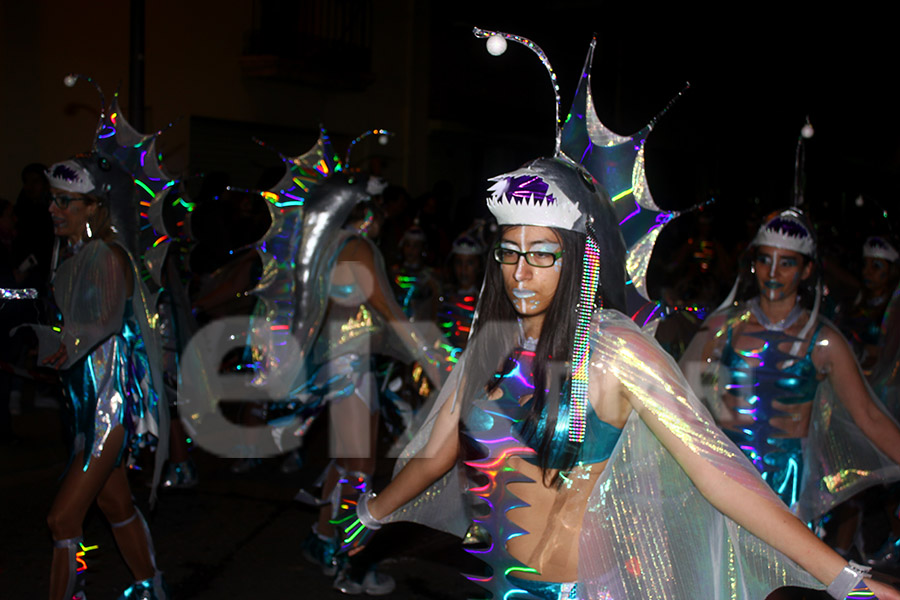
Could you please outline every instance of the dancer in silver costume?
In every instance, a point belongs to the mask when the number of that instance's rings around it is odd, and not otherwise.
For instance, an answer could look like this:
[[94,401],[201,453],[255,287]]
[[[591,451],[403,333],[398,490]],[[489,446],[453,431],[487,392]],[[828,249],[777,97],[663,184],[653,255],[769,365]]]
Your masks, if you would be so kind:
[[[135,451],[158,440],[150,501],[152,506],[167,452],[169,423],[166,403],[160,399],[162,384],[158,322],[155,304],[141,277],[145,266],[154,274],[154,257],[164,257],[165,245],[156,252],[142,252],[140,232],[149,213],[155,214],[171,182],[157,162],[154,135],[139,134],[126,122],[115,98],[108,108],[101,95],[101,115],[91,152],[53,165],[46,173],[53,197],[49,208],[56,237],[52,263],[52,292],[61,321],[58,327],[32,326],[39,339],[40,363],[59,370],[68,404],[72,455],[47,519],[55,543],[50,579],[50,600],[84,599],[80,578],[86,563],[81,524],[94,500],[111,525],[117,545],[136,581],[120,597],[162,600],[168,598],[146,522],[133,502],[126,469]],[[92,80],[79,75],[68,75],[65,82],[70,87],[80,79]],[[155,227],[148,223],[144,229],[158,237]],[[143,265],[136,260],[139,253],[145,254]],[[136,209],[143,202],[144,212]]]
[[133,503],[126,470],[128,453],[145,442],[148,435],[158,436],[165,423],[166,406],[158,398],[151,359],[158,351],[148,312],[147,295],[131,255],[118,241],[110,219],[110,196],[102,183],[121,177],[115,185],[133,185],[125,172],[111,176],[102,170],[108,159],[97,154],[57,163],[48,170],[53,198],[50,208],[56,234],[60,239],[56,253],[69,255],[56,267],[53,283],[54,296],[62,316],[61,340],[56,351],[43,359],[44,364],[59,369],[72,413],[73,457],[48,517],[55,547],[51,575],[51,599],[71,599],[76,592],[76,556],[80,549],[82,522],[94,499],[111,524],[119,548],[137,582],[123,597],[130,598],[166,598],[162,576],[156,566],[152,543],[145,521]]

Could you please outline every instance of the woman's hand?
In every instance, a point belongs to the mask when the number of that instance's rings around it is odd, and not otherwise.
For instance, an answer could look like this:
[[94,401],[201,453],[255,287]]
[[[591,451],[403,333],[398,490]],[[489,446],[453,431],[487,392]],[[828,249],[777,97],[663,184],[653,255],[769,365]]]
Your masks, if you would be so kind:
[[60,343],[58,350],[52,354],[46,357],[42,360],[42,364],[58,370],[67,362],[68,358],[67,348],[64,343]]
[[865,582],[873,593],[876,595],[879,600],[900,600],[900,593],[894,588],[883,583],[870,579],[866,579]]

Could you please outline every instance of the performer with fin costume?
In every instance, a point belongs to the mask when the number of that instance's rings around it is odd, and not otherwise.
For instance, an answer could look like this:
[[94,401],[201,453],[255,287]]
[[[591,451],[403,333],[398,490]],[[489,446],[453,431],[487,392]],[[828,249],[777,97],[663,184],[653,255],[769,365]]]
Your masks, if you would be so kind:
[[[819,312],[822,295],[817,268],[817,245],[813,227],[803,211],[793,207],[768,214],[749,246],[744,268],[720,309],[708,318],[681,359],[681,365],[696,393],[702,398],[728,436],[739,446],[778,495],[803,520],[811,523],[867,487],[900,479],[900,430],[871,391],[845,338]],[[795,190],[795,202],[802,197]]]
[[[487,203],[501,228],[500,240],[493,250],[470,341],[426,424],[404,453],[393,482],[379,495],[366,494],[344,513],[345,544],[351,548],[386,521],[411,520],[462,536],[467,527],[465,492],[479,501],[474,519],[491,538],[484,548],[469,549],[488,564],[487,573],[468,576],[497,598],[728,598],[758,600],[774,588],[791,584],[823,588],[826,581],[833,598],[870,594],[860,574],[818,540],[773,494],[736,447],[717,429],[670,357],[619,311],[625,303],[625,248],[618,230],[619,219],[608,191],[557,142],[557,153],[492,179]],[[475,30],[497,48],[510,39],[532,48],[550,70],[546,58],[534,43],[519,36]],[[473,474],[464,491],[460,486],[460,433],[478,453],[464,461]],[[588,94],[590,55],[578,94]],[[887,599],[900,596],[885,586],[872,583]],[[624,137],[619,141],[638,151],[644,142]],[[577,107],[566,123],[580,118]],[[584,136],[596,145],[590,127]]]
[[[60,599],[83,598],[78,561],[85,551],[81,536],[82,521],[94,499],[111,524],[118,547],[137,581],[120,598],[167,599],[162,573],[158,570],[148,526],[133,502],[126,471],[132,452],[158,438],[151,507],[167,451],[169,424],[166,402],[160,400],[162,385],[156,296],[149,293],[142,276],[164,252],[161,240],[145,253],[141,242],[155,235],[151,214],[160,214],[163,198],[174,183],[159,167],[155,146],[156,135],[138,134],[124,119],[116,98],[107,109],[101,93],[101,115],[92,152],[52,165],[47,172],[53,198],[50,209],[57,238],[53,254],[53,295],[62,319],[61,327],[36,326],[43,364],[59,369],[71,413],[72,459],[47,519],[55,542],[49,596]],[[65,84],[72,86],[77,80],[83,76],[69,75]]]

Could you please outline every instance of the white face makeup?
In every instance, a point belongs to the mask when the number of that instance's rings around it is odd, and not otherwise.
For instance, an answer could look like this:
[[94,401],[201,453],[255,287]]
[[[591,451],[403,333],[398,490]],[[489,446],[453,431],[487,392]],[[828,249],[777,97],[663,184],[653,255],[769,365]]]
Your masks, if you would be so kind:
[[760,294],[770,301],[777,301],[796,296],[801,281],[810,275],[812,264],[805,264],[806,262],[802,254],[793,251],[769,246],[759,246],[754,261],[754,267]]
[[[531,266],[523,256],[514,264],[502,264],[501,269],[508,298],[528,329],[533,330],[528,334],[536,337],[539,333],[545,313],[554,298],[559,281],[562,258],[557,259],[553,266],[544,268]],[[551,228],[532,226],[518,226],[507,229],[501,238],[499,247],[520,252],[557,253],[561,250],[561,245],[555,232]]]

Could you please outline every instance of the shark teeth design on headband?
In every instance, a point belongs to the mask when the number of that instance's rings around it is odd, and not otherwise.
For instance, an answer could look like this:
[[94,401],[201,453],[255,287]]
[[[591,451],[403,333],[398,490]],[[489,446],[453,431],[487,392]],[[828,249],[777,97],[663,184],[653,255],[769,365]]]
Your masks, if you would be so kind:
[[90,193],[95,187],[93,179],[88,171],[73,160],[67,160],[56,164],[46,171],[45,173],[52,186],[66,191],[78,193]]
[[790,208],[773,214],[766,218],[750,245],[755,246],[768,246],[797,252],[814,258],[816,252],[816,244],[805,217],[799,209]]
[[527,167],[489,179],[496,183],[487,190],[492,194],[486,201],[488,209],[496,218],[499,226],[507,225],[525,224],[559,228],[571,230],[582,214],[578,207],[560,190],[551,182],[543,180],[533,171]]
[[877,236],[872,236],[867,239],[863,248],[863,257],[878,258],[886,260],[890,262],[896,262],[900,257],[900,253],[884,238]]

